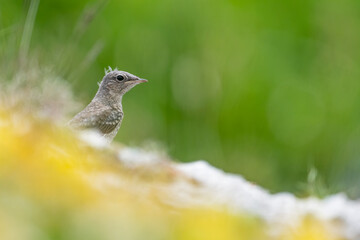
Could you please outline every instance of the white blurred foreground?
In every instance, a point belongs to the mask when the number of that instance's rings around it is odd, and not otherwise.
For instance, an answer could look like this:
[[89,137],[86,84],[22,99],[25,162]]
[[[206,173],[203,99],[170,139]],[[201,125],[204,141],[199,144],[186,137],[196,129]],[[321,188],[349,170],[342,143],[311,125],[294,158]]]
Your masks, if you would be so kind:
[[[172,175],[173,180],[157,186],[162,193],[159,199],[163,204],[176,207],[193,207],[202,206],[221,207],[232,213],[245,213],[259,218],[268,224],[272,234],[276,236],[285,228],[297,228],[304,217],[311,217],[321,221],[335,236],[348,239],[360,239],[360,202],[350,200],[343,194],[332,195],[322,200],[315,198],[300,199],[289,193],[271,194],[264,189],[247,181],[239,175],[226,173],[210,165],[205,161],[197,161],[190,163],[176,163],[168,159],[161,154],[136,148],[108,146],[95,132],[84,132],[79,136],[88,144],[96,148],[106,148],[116,152],[118,160],[128,169],[143,169],[148,172],[157,172],[166,171]],[[127,187],[117,178],[106,177],[97,183],[121,187]]]

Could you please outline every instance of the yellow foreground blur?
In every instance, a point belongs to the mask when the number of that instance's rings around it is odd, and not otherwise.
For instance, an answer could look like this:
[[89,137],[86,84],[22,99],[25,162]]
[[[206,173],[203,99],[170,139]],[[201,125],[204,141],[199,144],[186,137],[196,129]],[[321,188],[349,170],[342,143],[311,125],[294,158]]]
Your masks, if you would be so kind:
[[297,229],[286,229],[276,237],[269,235],[271,227],[255,217],[234,215],[220,208],[215,209],[201,208],[194,209],[170,207],[160,201],[161,193],[156,186],[170,180],[159,173],[159,177],[153,175],[151,180],[142,174],[137,174],[135,170],[129,171],[108,152],[95,150],[81,142],[68,129],[57,126],[48,121],[36,120],[30,116],[25,116],[20,113],[1,111],[0,116],[0,239],[5,240],[79,239],[96,240],[143,239],[212,240],[219,239],[226,240],[235,239],[264,240],[268,239],[295,240],[330,240],[334,239],[320,222],[307,218]]

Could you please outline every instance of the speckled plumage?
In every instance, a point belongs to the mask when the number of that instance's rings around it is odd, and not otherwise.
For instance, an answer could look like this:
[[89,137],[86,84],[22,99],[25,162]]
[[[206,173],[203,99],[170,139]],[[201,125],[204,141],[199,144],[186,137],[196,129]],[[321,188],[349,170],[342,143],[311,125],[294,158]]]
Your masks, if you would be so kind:
[[79,129],[97,129],[109,142],[113,140],[120,128],[123,117],[124,116],[122,108],[122,96],[137,84],[148,81],[123,71],[113,70],[107,72],[99,86],[99,89],[95,96],[88,106],[74,117],[69,123],[72,128]]

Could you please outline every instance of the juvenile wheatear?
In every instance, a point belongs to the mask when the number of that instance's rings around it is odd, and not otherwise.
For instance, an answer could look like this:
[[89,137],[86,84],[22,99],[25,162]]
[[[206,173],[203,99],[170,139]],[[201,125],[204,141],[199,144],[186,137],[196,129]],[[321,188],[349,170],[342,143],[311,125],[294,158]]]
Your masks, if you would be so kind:
[[122,108],[122,98],[124,94],[139,83],[147,82],[147,79],[142,79],[134,75],[124,71],[113,70],[109,69],[99,85],[99,88],[95,96],[87,107],[76,115],[69,123],[70,126],[76,129],[85,129],[92,128],[98,130],[105,138],[110,143],[116,135],[120,127],[124,115]]

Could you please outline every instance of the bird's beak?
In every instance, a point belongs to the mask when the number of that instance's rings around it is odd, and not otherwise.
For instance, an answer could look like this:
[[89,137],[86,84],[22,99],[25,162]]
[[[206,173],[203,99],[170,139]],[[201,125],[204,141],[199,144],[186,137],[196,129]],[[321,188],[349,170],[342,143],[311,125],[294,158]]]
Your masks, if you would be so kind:
[[140,78],[138,79],[132,80],[137,83],[141,83],[148,82],[148,80]]

